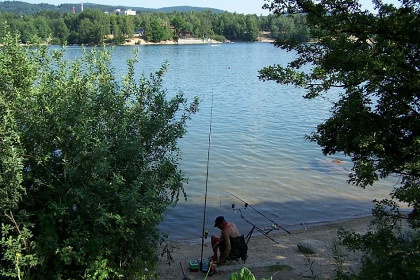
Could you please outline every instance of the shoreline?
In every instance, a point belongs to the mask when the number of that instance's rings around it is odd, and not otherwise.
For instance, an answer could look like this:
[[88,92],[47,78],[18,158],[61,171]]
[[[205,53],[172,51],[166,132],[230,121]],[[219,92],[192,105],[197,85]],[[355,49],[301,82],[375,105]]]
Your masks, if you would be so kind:
[[[269,233],[269,237],[273,238],[278,244],[261,234],[253,234],[249,240],[248,247],[248,258],[245,264],[234,263],[218,267],[216,273],[211,278],[216,280],[228,279],[231,273],[240,271],[242,267],[248,267],[257,279],[267,278],[278,279],[297,279],[308,274],[309,270],[308,263],[313,261],[313,274],[320,279],[331,279],[334,268],[333,249],[337,240],[337,231],[341,228],[361,233],[367,231],[373,216],[363,216],[337,221],[302,225],[302,228],[288,230],[291,234],[284,232]],[[165,257],[159,257],[157,270],[162,278],[163,274],[167,280],[180,279],[183,275],[181,268],[181,263],[187,277],[191,280],[204,278],[206,274],[202,272],[191,272],[188,268],[188,260],[199,260],[201,256],[201,242],[191,242],[191,240],[179,240],[175,241],[168,241],[167,245],[172,250],[171,255],[174,261],[169,266]],[[356,253],[345,252],[341,247],[344,258],[346,271],[357,270],[360,256]],[[297,244],[312,244],[316,249],[316,254],[306,255],[299,251]],[[210,243],[210,238],[204,239],[203,258],[206,259],[212,255]]]
[[[344,222],[356,219],[361,219],[371,217],[371,213],[359,213],[361,214],[356,214],[342,218],[333,219],[329,220],[324,220],[308,222],[304,222],[300,223],[283,225],[283,224],[279,225],[290,232],[294,232],[302,230],[306,230],[309,228],[327,226],[331,224],[343,223]],[[196,244],[201,243],[201,237],[184,237],[186,238],[178,237],[173,237],[169,236],[169,241],[171,242],[183,244],[183,243],[188,244]],[[279,229],[271,232],[270,234],[280,234],[284,233],[284,229],[280,228]],[[262,234],[255,230],[252,236],[254,237]],[[246,235],[248,232],[243,233]],[[248,225],[250,224],[245,224]]]
[[[181,39],[177,42],[172,40],[163,41],[156,43],[150,42],[146,42],[144,39],[140,38],[134,38],[132,39],[126,39],[124,44],[121,44],[121,46],[145,45],[193,45],[204,44],[202,45],[208,44],[210,45],[215,44],[219,45],[220,44],[231,44],[209,39],[206,40],[193,38],[189,39]],[[267,39],[262,39],[254,42],[259,43],[273,43],[274,41],[275,40]],[[232,42],[230,43],[234,43],[236,42]]]
[[[225,44],[244,43],[242,42],[222,42],[211,39],[208,39],[207,41],[200,39],[184,39],[180,42],[178,42],[171,40],[162,41],[157,43],[152,42],[148,42],[141,38],[133,38],[131,39],[126,39],[124,43],[118,45],[107,43],[103,44],[106,46],[132,46],[139,45],[137,46],[158,45],[220,45]],[[265,39],[265,38],[257,41],[251,42],[246,43],[274,43],[274,39]],[[21,46],[28,47],[35,46],[32,44],[22,43]],[[66,45],[69,46],[81,46],[84,44],[76,45]],[[45,43],[40,44],[43,45],[49,45],[51,44]],[[88,46],[99,46],[97,45],[85,45]],[[0,43],[0,47],[4,46]]]

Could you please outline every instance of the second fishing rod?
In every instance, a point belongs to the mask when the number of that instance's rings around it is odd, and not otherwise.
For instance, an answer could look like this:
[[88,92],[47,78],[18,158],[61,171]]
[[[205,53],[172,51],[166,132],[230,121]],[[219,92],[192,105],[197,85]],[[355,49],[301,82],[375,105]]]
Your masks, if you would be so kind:
[[255,211],[260,215],[265,218],[272,223],[277,227],[281,229],[286,232],[286,233],[291,234],[291,233],[276,222],[271,219],[255,208],[247,202],[242,199],[239,197],[227,191],[224,191],[228,194],[234,197],[244,203],[245,207],[245,208],[249,207]]

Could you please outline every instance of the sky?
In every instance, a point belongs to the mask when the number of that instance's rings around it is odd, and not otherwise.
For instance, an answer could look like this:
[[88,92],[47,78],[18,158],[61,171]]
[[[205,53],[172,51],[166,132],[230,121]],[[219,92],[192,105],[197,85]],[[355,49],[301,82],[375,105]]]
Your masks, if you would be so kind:
[[[249,14],[266,15],[270,12],[261,8],[265,4],[264,0],[118,0],[83,0],[84,3],[89,3],[102,4],[114,6],[119,6],[117,5],[133,7],[156,8],[175,6],[189,6],[214,8],[230,12],[235,12],[243,14]],[[19,1],[36,4],[43,3],[57,5],[65,3],[81,4],[81,0],[19,0]],[[372,0],[360,0],[362,4],[368,8],[372,7]],[[384,3],[393,3],[399,6],[397,0],[383,0]]]

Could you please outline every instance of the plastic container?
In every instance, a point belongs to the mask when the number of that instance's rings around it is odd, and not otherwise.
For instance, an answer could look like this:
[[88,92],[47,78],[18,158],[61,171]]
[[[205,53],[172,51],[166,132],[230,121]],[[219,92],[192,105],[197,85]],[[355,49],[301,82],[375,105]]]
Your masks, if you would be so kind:
[[189,270],[192,272],[198,272],[199,270],[199,264],[197,260],[190,260],[189,263]]

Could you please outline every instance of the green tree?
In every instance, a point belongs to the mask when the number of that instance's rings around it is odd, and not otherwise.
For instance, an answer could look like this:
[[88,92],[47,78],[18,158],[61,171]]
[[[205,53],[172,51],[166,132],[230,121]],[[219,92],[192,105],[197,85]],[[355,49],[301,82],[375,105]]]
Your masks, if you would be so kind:
[[97,279],[114,278],[141,279],[148,269],[153,272],[160,235],[157,226],[162,220],[167,207],[173,206],[184,191],[185,177],[178,168],[180,158],[176,141],[186,133],[186,123],[197,110],[198,100],[189,103],[180,92],[169,98],[161,85],[166,66],[147,77],[136,78],[134,67],[137,55],[129,61],[127,74],[120,83],[111,64],[111,53],[108,49],[85,51],[80,59],[71,61],[63,60],[64,50],[49,52],[47,47],[22,48],[17,37],[8,35],[0,41],[4,45],[0,50],[0,149],[0,219],[2,225],[0,243],[0,276],[10,279]]
[[88,9],[77,16],[80,23],[78,27],[77,31],[80,35],[81,41],[86,44],[91,43],[98,45],[103,43],[105,36],[110,34],[110,25],[109,16],[108,16],[99,10]]
[[133,16],[123,16],[122,19],[122,24],[121,29],[124,35],[128,37],[129,38],[133,38],[135,30],[134,29]]
[[37,34],[40,39],[44,41],[46,41],[51,35],[52,37],[52,31],[50,27],[46,18],[44,17],[39,16],[34,18],[34,26],[37,30]]
[[246,18],[246,24],[245,39],[248,41],[256,41],[258,36],[259,36],[259,29],[257,19],[258,18],[254,15],[247,15]]
[[171,39],[172,37],[171,31],[170,31],[168,23],[163,20],[160,18],[154,18],[150,23],[151,33],[150,35],[151,39],[150,41],[157,43],[163,41]]
[[175,31],[175,36],[178,36],[180,32],[186,30],[187,24],[187,23],[184,16],[183,15],[179,13],[175,13],[170,22],[173,27]]
[[19,33],[21,37],[22,43],[33,43],[34,39],[38,36],[38,31],[34,24],[34,17],[32,16],[26,16],[24,17],[10,17],[8,21],[6,21],[7,24],[11,26],[12,30]]
[[87,18],[83,18],[80,22],[78,29],[79,30],[78,34],[79,34],[80,43],[85,44],[96,43],[100,43],[94,38],[98,36],[96,36],[94,24],[92,21]]
[[121,30],[120,16],[116,15],[112,15],[110,20],[111,28],[111,32],[113,36],[113,42],[116,44],[121,44],[125,42],[125,40],[123,32]]
[[51,27],[53,31],[53,37],[59,40],[58,41],[57,43],[60,45],[62,45],[66,44],[69,36],[69,30],[66,25],[63,18],[59,17],[61,18],[55,19],[54,19],[51,21],[52,25]]
[[[418,230],[420,223],[420,98],[420,32],[419,1],[401,1],[400,8],[374,0],[377,9],[375,13],[364,10],[356,0],[310,1],[290,1],[277,0],[268,2],[265,6],[278,14],[307,14],[306,21],[311,31],[311,36],[314,40],[314,44],[301,44],[301,40],[293,38],[276,41],[276,46],[288,50],[297,50],[297,57],[286,66],[274,65],[260,70],[260,80],[273,80],[282,84],[290,84],[307,89],[306,98],[320,98],[337,99],[333,104],[331,117],[317,127],[317,131],[307,137],[320,145],[326,155],[342,153],[351,158],[353,166],[349,182],[364,188],[373,184],[377,180],[391,176],[398,176],[400,180],[391,194],[391,198],[412,207],[412,212],[407,216],[413,230],[417,230],[417,237],[406,241],[403,246],[393,246],[396,239],[389,238],[389,234],[394,232],[396,223],[389,222],[389,217],[402,218],[397,205],[387,200],[375,205],[375,215],[380,226],[374,231],[367,233],[366,238],[349,234],[346,239],[359,244],[357,248],[364,250],[368,257],[366,263],[378,265],[381,275],[387,275],[386,279],[415,279],[420,277],[419,237]],[[339,89],[339,96],[330,94],[331,89]],[[303,66],[310,66],[309,71],[302,71]],[[410,262],[406,262],[402,255],[411,258]],[[398,275],[397,271],[411,273]],[[369,242],[377,237],[378,242]],[[378,274],[377,278],[367,279],[383,279]]]
[[151,23],[150,21],[146,21],[144,24],[144,34],[143,36],[144,40],[149,42],[152,41],[152,35],[153,33]]
[[206,12],[202,12],[201,15],[199,23],[197,27],[201,38],[211,38],[214,34],[212,28],[211,18],[212,14],[210,11],[204,11]]

